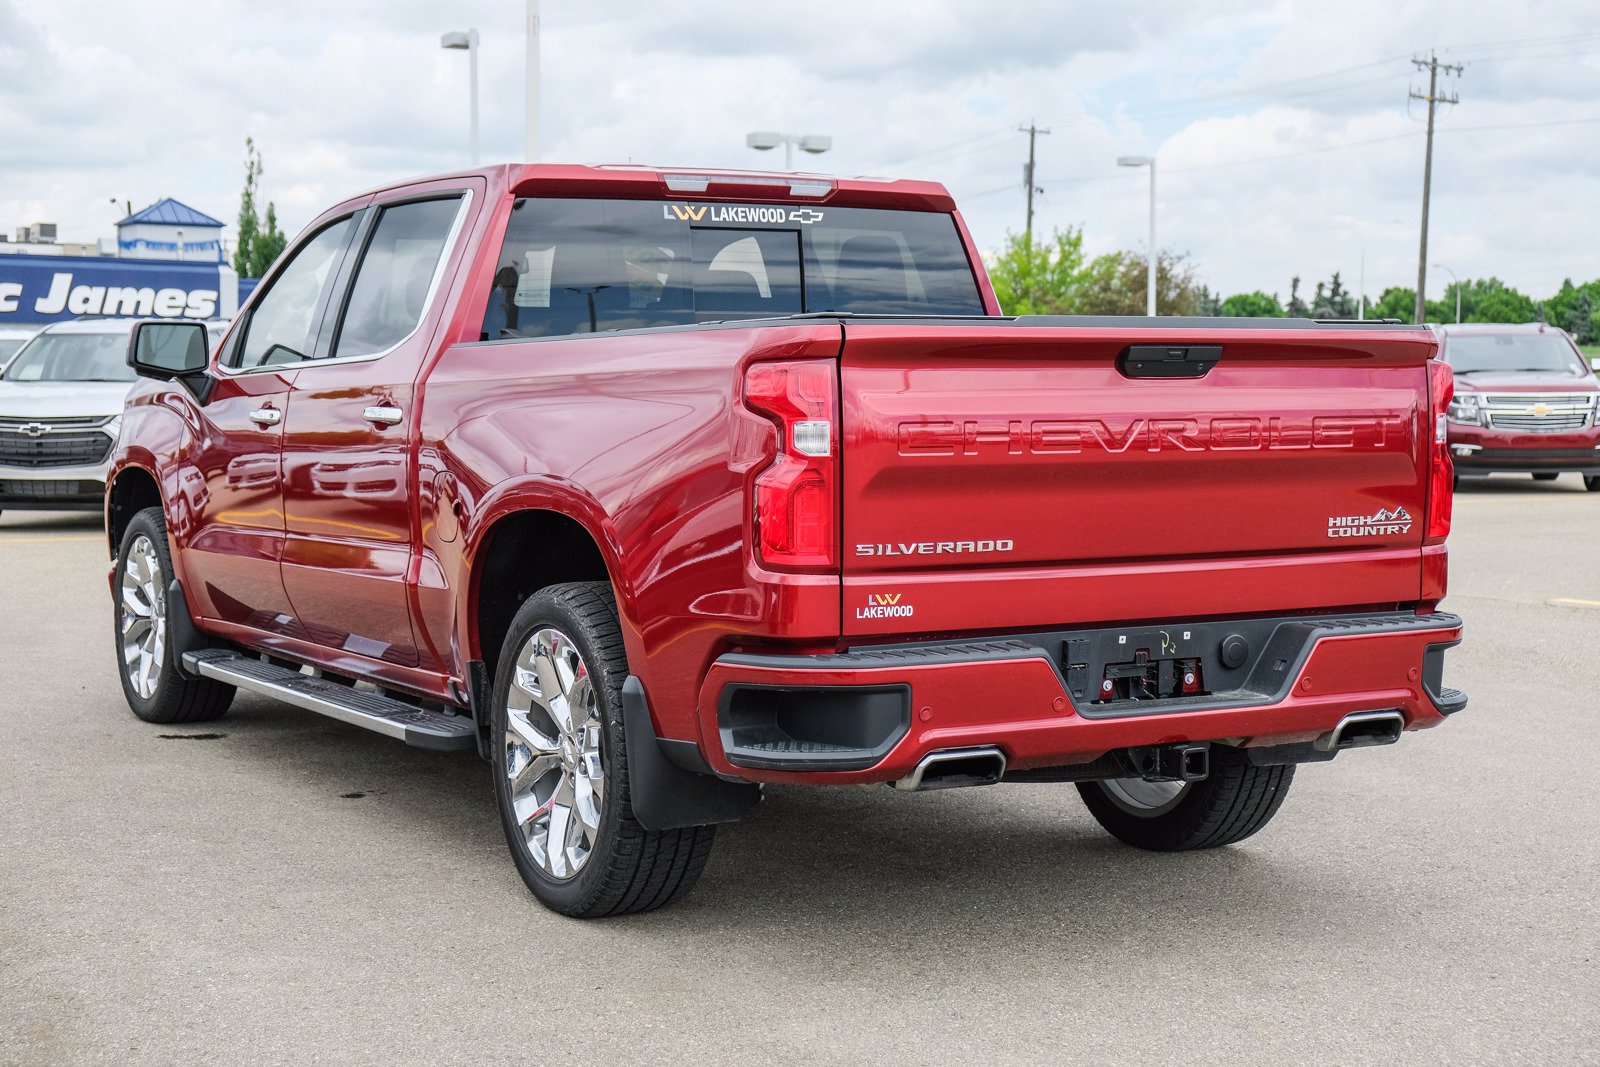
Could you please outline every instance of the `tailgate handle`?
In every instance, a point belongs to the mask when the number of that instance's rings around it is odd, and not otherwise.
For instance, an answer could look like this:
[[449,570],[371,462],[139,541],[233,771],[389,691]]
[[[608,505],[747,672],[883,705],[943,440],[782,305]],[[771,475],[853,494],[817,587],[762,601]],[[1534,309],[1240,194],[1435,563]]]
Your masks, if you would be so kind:
[[1218,345],[1132,345],[1123,351],[1117,361],[1118,370],[1129,378],[1201,378],[1221,359],[1222,347]]

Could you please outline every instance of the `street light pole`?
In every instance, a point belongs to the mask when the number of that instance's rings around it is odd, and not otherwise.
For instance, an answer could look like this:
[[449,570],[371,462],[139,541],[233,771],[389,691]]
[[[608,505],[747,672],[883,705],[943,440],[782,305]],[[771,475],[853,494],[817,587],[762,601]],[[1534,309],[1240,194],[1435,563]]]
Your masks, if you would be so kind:
[[769,131],[756,131],[748,134],[746,140],[747,147],[765,152],[781,145],[785,148],[785,171],[793,171],[793,150],[797,145],[802,151],[812,154],[820,154],[829,151],[832,146],[832,136],[811,134],[801,135]]
[[1433,267],[1438,270],[1443,270],[1451,276],[1456,292],[1455,323],[1461,324],[1461,302],[1462,294],[1459,279],[1454,271],[1447,267],[1438,263],[1434,263]]
[[475,28],[464,32],[457,31],[441,35],[441,47],[450,50],[466,50],[469,57],[470,98],[470,158],[472,166],[479,166],[478,59],[479,34]]
[[1157,314],[1156,297],[1157,265],[1156,236],[1156,159],[1152,156],[1124,156],[1118,158],[1117,162],[1119,166],[1134,167],[1145,166],[1149,168],[1150,179],[1149,190],[1149,243],[1147,255],[1147,315],[1154,318]]
[[540,0],[527,0],[526,15],[525,160],[530,163],[538,163],[540,156],[540,118],[539,109],[540,87],[540,39],[541,33]]

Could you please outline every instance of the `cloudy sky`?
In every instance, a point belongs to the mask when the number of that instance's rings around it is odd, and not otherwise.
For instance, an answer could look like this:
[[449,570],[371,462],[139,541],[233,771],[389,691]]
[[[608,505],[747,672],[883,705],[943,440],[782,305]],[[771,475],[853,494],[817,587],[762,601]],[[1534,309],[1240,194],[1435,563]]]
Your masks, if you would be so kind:
[[[775,167],[782,156],[744,148],[748,130],[832,134],[835,149],[804,164],[825,172],[935,178],[952,189],[985,248],[1023,226],[1026,138],[1016,127],[1032,120],[1052,131],[1039,139],[1037,228],[1082,225],[1090,252],[1145,247],[1146,173],[1115,166],[1120,153],[1159,157],[1159,245],[1189,254],[1205,282],[1225,293],[1259,288],[1286,297],[1293,274],[1311,284],[1338,269],[1353,287],[1364,255],[1367,293],[1414,282],[1423,151],[1422,107],[1406,95],[1425,86],[1409,60],[1432,49],[1467,68],[1447,86],[1462,102],[1443,111],[1436,150],[1431,257],[1464,277],[1494,274],[1536,296],[1600,274],[1600,17],[1594,0],[1443,0],[1035,2],[817,0],[795,5],[709,0],[679,3],[543,1],[543,159]],[[0,0],[0,230],[54,220],[67,241],[110,235],[124,198],[137,208],[167,194],[230,222],[236,217],[245,134],[254,135],[266,159],[265,191],[291,233],[327,204],[384,180],[463,166],[467,155],[467,58],[438,47],[441,32],[475,26],[481,33],[482,150],[486,162],[523,158],[523,3],[519,0],[210,1]]]

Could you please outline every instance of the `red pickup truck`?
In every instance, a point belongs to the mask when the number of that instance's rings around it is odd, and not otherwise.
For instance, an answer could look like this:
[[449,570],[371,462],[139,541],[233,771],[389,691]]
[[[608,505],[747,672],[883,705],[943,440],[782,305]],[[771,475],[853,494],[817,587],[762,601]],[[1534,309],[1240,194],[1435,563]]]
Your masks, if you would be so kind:
[[1252,835],[1279,809],[1297,765],[1436,725],[1466,702],[1442,681],[1444,651],[1460,641],[1461,620],[1442,612],[1453,473],[1444,435],[1452,378],[1428,329],[1284,320],[1004,318],[952,199],[936,184],[627,167],[507,166],[384,187],[324,212],[288,250],[212,353],[199,324],[141,323],[128,360],[147,379],[130,396],[106,496],[117,663],[132,711],[160,724],[216,719],[243,688],[431,749],[474,748],[490,762],[512,858],[533,894],[558,912],[591,917],[657,908],[689,890],[705,865],[715,826],[751,812],[765,783],[890,784],[908,790],[1014,782],[1076,783],[1094,817],[1126,843],[1163,851],[1218,846]]

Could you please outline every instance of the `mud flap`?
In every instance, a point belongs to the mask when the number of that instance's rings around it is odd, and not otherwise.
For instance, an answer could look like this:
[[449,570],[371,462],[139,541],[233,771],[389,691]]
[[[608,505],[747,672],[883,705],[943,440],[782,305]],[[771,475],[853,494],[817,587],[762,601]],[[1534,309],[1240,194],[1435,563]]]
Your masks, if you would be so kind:
[[678,761],[670,760],[663,747],[668,744],[694,748],[683,742],[663,742],[655,733],[646,695],[638,678],[631,675],[624,682],[622,693],[631,804],[634,816],[646,829],[653,831],[737,821],[753,810],[760,801],[761,791],[758,784],[725,781],[708,772],[702,774],[679,765],[699,758],[698,750],[683,754]]
[[168,638],[172,651],[172,661],[179,676],[187,680],[196,680],[200,676],[188,669],[183,658],[185,653],[205,650],[211,647],[207,638],[199,632],[193,621],[181,583],[173,578],[166,591],[166,613],[168,625]]

